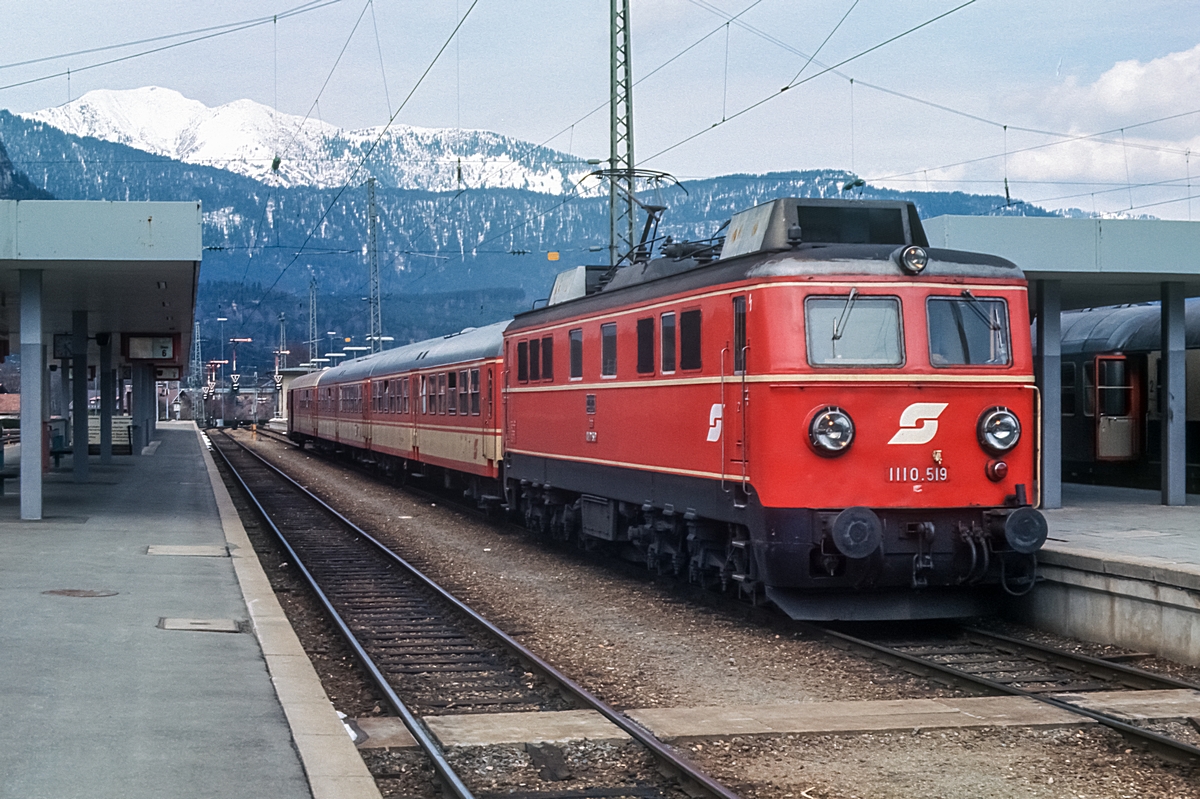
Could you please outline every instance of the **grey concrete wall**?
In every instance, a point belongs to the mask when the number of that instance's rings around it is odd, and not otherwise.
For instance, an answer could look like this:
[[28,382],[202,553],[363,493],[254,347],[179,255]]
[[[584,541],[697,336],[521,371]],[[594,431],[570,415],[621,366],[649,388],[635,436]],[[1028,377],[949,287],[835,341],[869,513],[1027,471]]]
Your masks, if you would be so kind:
[[1023,623],[1064,635],[1148,652],[1181,662],[1200,665],[1200,568],[1152,558],[1105,560],[1085,555],[1043,552],[1040,572],[1044,579],[1031,594],[1017,601],[1012,608],[1012,615]]

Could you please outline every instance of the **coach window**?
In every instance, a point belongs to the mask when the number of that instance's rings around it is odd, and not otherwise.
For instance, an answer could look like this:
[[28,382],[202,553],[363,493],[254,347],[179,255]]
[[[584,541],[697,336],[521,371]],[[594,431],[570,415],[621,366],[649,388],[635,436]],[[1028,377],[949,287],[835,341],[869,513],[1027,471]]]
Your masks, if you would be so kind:
[[471,414],[476,416],[480,415],[480,371],[477,367],[470,371],[470,408]]
[[547,336],[542,338],[541,348],[542,360],[541,376],[543,380],[549,381],[553,381],[553,337]]
[[469,380],[469,373],[466,369],[459,372],[458,384],[459,388],[459,411],[460,415],[468,415],[469,411],[469,393],[470,389]]
[[904,362],[901,332],[900,302],[896,297],[863,296],[854,288],[847,295],[809,296],[805,302],[805,322],[809,364],[815,366],[899,366]]
[[529,350],[529,380],[534,381],[541,379],[540,369],[541,361],[540,339],[533,339],[528,342]]
[[654,318],[637,319],[637,373],[642,374],[652,374],[654,370]]
[[1088,362],[1083,365],[1083,407],[1085,416],[1094,416],[1095,410],[1095,373],[1094,362]]
[[400,387],[401,391],[400,402],[400,413],[405,414],[409,413],[410,380],[407,376],[402,378]]
[[735,374],[744,374],[746,370],[746,351],[747,347],[746,328],[746,296],[736,296],[731,299],[733,303],[734,325],[733,360]]
[[702,365],[701,354],[701,311],[697,309],[681,312],[679,320],[680,352],[679,365],[681,369],[686,370],[700,369]]
[[1010,348],[1007,305],[1002,298],[978,298],[968,290],[963,290],[958,297],[934,296],[927,299],[927,317],[929,336],[930,362],[934,367],[972,365],[1004,366],[1010,364]]
[[438,386],[437,407],[437,411],[439,415],[447,415],[447,377],[446,373],[440,373],[437,377]]
[[518,364],[517,371],[517,378],[519,382],[527,382],[529,378],[529,363],[528,342],[520,342],[517,346],[517,360]]
[[427,414],[429,411],[427,377],[426,375],[420,375],[420,410],[421,414]]
[[447,406],[449,415],[457,415],[457,372],[450,371],[447,377]]
[[601,324],[601,377],[615,377],[617,372],[617,336],[615,323]]
[[661,317],[661,370],[663,374],[674,374],[676,364],[676,318],[675,313],[664,313]]
[[1061,416],[1074,416],[1076,412],[1076,363],[1062,363],[1061,368]]
[[581,380],[583,375],[583,329],[574,329],[569,331],[570,380]]

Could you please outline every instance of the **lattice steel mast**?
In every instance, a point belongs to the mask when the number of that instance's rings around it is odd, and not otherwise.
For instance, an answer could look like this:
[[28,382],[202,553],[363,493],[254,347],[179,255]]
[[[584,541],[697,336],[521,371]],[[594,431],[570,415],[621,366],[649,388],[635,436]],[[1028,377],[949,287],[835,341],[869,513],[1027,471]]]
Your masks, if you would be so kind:
[[201,387],[203,383],[203,367],[200,332],[200,322],[197,317],[194,321],[193,340],[188,384],[190,388],[195,389]]
[[370,331],[368,339],[372,352],[377,352],[383,349],[383,338],[381,311],[381,295],[377,243],[377,216],[375,198],[375,177],[370,177],[367,182],[368,194],[368,217],[369,239],[368,253],[369,259],[369,299]]
[[633,127],[633,83],[631,63],[631,30],[629,0],[610,0],[611,16],[610,61],[610,150],[609,169],[610,191],[610,267],[614,267],[623,254],[632,252],[637,243],[635,236],[635,189]]
[[319,356],[318,348],[316,301],[317,297],[317,287],[315,277],[310,279],[309,296],[308,352],[310,368],[315,369],[320,367],[316,360]]

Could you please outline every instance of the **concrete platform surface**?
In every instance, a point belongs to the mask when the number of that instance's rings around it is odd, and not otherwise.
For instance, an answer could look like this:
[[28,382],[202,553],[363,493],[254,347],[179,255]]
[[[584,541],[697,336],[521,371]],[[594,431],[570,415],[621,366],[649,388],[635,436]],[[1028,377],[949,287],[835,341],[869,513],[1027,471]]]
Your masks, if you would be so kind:
[[1065,484],[1063,491],[1063,508],[1044,511],[1049,527],[1049,537],[1044,552],[1046,562],[1059,563],[1063,556],[1100,557],[1107,561],[1127,562],[1146,575],[1153,569],[1187,575],[1179,579],[1197,578],[1193,588],[1200,588],[1200,495],[1188,495],[1186,506],[1161,506],[1159,492],[1118,487]]
[[[18,496],[0,496],[0,758],[0,798],[207,797],[290,797],[379,796],[318,684],[297,685],[268,670],[268,656],[281,649],[296,657],[299,644],[270,643],[270,603],[279,608],[236,517],[223,486],[211,483],[212,466],[193,424],[161,424],[152,456],[118,457],[111,466],[92,458],[89,483],[75,484],[68,465],[45,476],[44,521],[20,522]],[[329,742],[320,752],[349,748],[361,771],[348,775],[342,763],[330,768],[318,755],[301,759],[306,738]],[[291,717],[306,702],[323,712],[306,725]],[[326,784],[333,773],[344,775],[337,787]],[[363,778],[371,784],[365,793],[353,789]]]

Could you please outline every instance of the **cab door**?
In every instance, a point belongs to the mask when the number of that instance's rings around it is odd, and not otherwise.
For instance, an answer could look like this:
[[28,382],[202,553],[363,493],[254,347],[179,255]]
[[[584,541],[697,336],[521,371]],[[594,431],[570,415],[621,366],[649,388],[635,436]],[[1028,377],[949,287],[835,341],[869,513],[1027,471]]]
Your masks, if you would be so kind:
[[1096,460],[1101,461],[1124,461],[1137,459],[1140,454],[1140,423],[1142,408],[1136,362],[1124,355],[1098,355],[1095,359],[1095,422]]
[[732,486],[726,485],[726,490],[733,489],[739,504],[743,503],[749,491],[749,457],[747,437],[748,387],[746,381],[749,351],[747,332],[748,296],[737,295],[732,298],[732,335],[722,356],[722,409],[724,431],[721,437],[722,445],[722,473],[733,476]]

